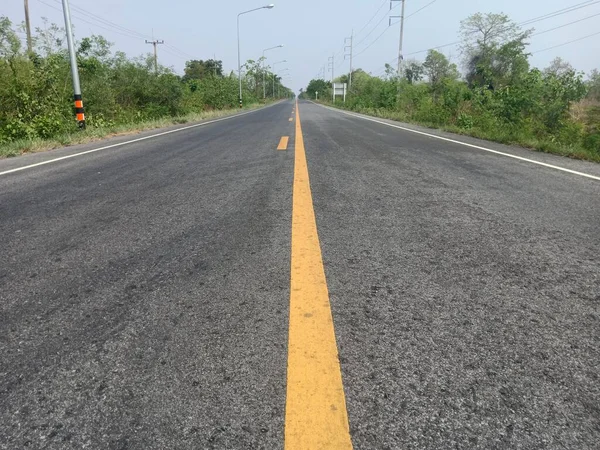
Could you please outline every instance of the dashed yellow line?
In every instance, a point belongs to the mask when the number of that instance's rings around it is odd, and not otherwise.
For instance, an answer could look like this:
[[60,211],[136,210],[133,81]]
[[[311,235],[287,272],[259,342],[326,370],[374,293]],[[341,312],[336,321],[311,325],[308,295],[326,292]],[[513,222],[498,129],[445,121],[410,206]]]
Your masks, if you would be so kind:
[[285,427],[285,450],[308,449],[352,449],[346,405],[329,298],[313,206],[309,177],[298,106],[296,106],[295,166],[294,171],[292,228],[291,279],[286,410]]
[[287,150],[289,138],[288,136],[283,136],[285,137],[282,137],[277,148],[277,150]]

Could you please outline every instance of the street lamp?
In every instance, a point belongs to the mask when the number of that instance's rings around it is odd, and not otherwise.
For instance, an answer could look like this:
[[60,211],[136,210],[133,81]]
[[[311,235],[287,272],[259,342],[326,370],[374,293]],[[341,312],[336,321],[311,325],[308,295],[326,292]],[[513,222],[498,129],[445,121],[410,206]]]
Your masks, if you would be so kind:
[[246,11],[239,13],[237,17],[237,27],[238,49],[238,66],[239,88],[239,97],[240,109],[243,105],[242,87],[241,66],[241,60],[240,37],[240,16],[246,14],[263,9],[271,9],[276,5],[272,4],[268,5]]
[[279,45],[263,50],[262,65],[263,63],[263,99],[266,99],[266,94],[265,75],[265,52],[271,50],[284,47],[284,45]]
[[283,61],[274,62],[272,67],[273,69],[273,93],[273,98],[275,98],[275,75],[276,77],[275,70],[275,66],[278,64],[287,62],[287,60],[281,60]]
[[[285,69],[281,69],[277,75],[281,75],[287,71],[289,71],[289,68],[283,68]],[[278,88],[278,96],[276,97],[279,97],[281,83],[280,81]],[[275,85],[273,85],[273,97],[275,97]],[[274,73],[273,79],[275,80],[276,74]],[[289,73],[285,74],[289,76]],[[284,77],[280,78],[283,79],[283,78]]]
[[[288,72],[286,75],[281,78],[281,81],[291,82],[292,81],[292,77],[291,77]],[[280,97],[280,89],[282,85],[280,81],[278,88],[278,97]],[[288,70],[287,68],[283,70]]]

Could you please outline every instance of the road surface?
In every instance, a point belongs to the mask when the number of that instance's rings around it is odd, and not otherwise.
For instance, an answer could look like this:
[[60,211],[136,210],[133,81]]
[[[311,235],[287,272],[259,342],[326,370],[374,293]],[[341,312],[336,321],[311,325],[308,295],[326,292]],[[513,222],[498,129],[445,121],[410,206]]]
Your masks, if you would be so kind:
[[268,449],[289,448],[426,449],[460,448],[595,449],[600,439],[600,166],[418,128],[353,116],[304,101],[284,102],[254,112],[154,136],[157,132],[0,161],[0,449]]

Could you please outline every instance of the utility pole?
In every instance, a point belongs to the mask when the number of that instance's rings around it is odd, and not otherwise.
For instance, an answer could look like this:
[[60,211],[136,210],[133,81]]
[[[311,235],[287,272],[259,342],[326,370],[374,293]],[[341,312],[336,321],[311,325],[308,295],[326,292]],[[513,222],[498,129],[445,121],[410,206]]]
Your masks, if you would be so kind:
[[333,56],[328,58],[328,68],[331,73],[332,94],[332,98],[334,103],[335,103],[335,86],[334,82],[335,54]]
[[73,39],[70,10],[68,0],[62,0],[63,11],[65,23],[65,28],[69,54],[73,85],[75,110],[77,122],[80,129],[85,129],[85,118],[82,97],[79,76],[76,56]]
[[164,44],[164,40],[156,40],[150,41],[146,40],[145,43],[148,44],[152,44],[154,49],[154,59],[155,73],[158,73],[158,62],[157,49],[157,45],[162,44]]
[[403,57],[403,39],[404,29],[405,7],[405,0],[390,0],[390,11],[394,2],[401,1],[401,16],[390,16],[390,26],[392,18],[400,18],[401,22],[400,31],[399,45],[398,62],[397,72],[399,79],[402,75]]
[[24,0],[25,20],[27,38],[27,42],[28,52],[32,54],[32,46],[31,29],[29,13],[29,0]]
[[[350,48],[350,55],[346,54],[344,55],[344,59],[349,56],[350,63],[350,67],[348,83],[350,89],[352,84],[353,61],[353,30],[350,38],[346,38],[345,41],[345,51]],[[347,45],[348,41],[350,41],[350,45]]]

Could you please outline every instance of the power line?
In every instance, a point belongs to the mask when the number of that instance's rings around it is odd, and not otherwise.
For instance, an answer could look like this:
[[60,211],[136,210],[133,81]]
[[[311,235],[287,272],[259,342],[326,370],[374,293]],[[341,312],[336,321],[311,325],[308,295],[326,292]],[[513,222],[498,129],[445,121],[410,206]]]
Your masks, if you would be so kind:
[[387,65],[391,65],[396,63],[397,62],[399,58],[397,57],[392,60],[386,63],[386,65],[376,71],[378,72],[376,76],[379,77],[385,73],[387,69]]
[[[96,14],[86,10],[71,3],[71,8],[81,14],[91,19],[91,20],[95,20],[106,25],[137,36],[139,38],[150,38],[152,37],[131,29],[127,28],[104,18]],[[56,3],[61,3],[61,0],[52,0]]]
[[363,54],[364,53],[380,39],[384,34],[390,30],[390,29],[389,25],[381,34],[366,47],[358,53],[355,56],[355,58]]
[[[365,30],[368,26],[377,16],[381,10],[387,3],[390,0],[384,0],[379,7],[376,12],[369,20],[360,30],[355,36],[357,36]],[[341,54],[345,52],[345,47],[342,47],[342,49],[336,53],[335,52],[335,57],[341,56]],[[373,28],[369,34],[369,35],[365,36],[365,39],[375,30]],[[342,62],[340,62],[336,68],[343,64],[343,60]],[[360,45],[360,41],[358,44],[354,44],[354,46]],[[374,27],[376,28],[379,24],[378,24]],[[324,52],[323,57],[325,53],[326,55],[326,52]]]
[[172,51],[167,48],[166,49],[166,44],[162,51],[165,53],[180,59],[182,58],[186,58],[187,60],[187,57],[185,57],[177,53]]
[[[521,26],[528,25],[546,20],[550,18],[556,17],[585,7],[591,6],[595,4],[600,3],[600,0],[589,1],[578,4],[572,6],[568,8],[564,8],[541,16],[536,17],[517,24],[517,25]],[[410,56],[418,54],[425,53],[432,49],[439,49],[460,44],[462,41],[455,41],[450,43],[449,43],[409,53],[405,56]],[[547,30],[543,32],[550,31]]]
[[165,47],[168,47],[170,50],[175,52],[179,54],[174,56],[181,56],[190,58],[194,59],[198,58],[195,56],[185,52],[170,44],[165,44]]
[[[108,28],[99,24],[91,22],[80,16],[72,12],[71,15],[75,17],[79,20],[83,22],[94,26],[104,30],[114,32],[121,35],[132,38],[132,37],[138,39],[138,36],[131,33],[117,30]],[[38,2],[58,11],[62,13],[62,9],[61,9],[43,1],[44,0],[37,0]]]
[[407,19],[417,14],[428,7],[435,3],[436,3],[437,0],[432,0],[432,1],[419,9],[413,13],[412,13],[405,18],[406,19]]
[[[524,26],[539,22],[575,11],[584,8],[600,3],[600,0],[589,0],[536,17],[526,20],[516,25]],[[460,44],[461,40],[448,43],[409,53],[405,56],[411,56],[427,52],[432,49],[440,49]],[[556,27],[533,34],[530,36],[536,36],[580,22],[599,15],[597,14],[578,20]],[[362,50],[354,56],[355,58],[363,54],[379,40],[389,30],[389,26],[376,38]],[[387,12],[367,35],[362,38],[355,46],[361,45],[378,27],[386,17]],[[358,34],[366,29],[367,27],[379,13],[385,3],[379,7],[375,14],[361,30]],[[438,0],[433,0],[418,10],[406,17],[407,18],[411,17],[436,2]],[[597,35],[593,34],[571,42],[575,42]],[[548,50],[555,47],[534,52],[537,53]],[[558,46],[566,45],[572,41],[562,44]]]
[[[78,20],[107,31],[113,32],[123,36],[136,39],[149,38],[150,36],[122,26],[103,18],[100,16],[75,5],[71,5],[72,9],[78,13],[73,14]],[[173,51],[167,53],[180,58],[194,58],[196,57],[187,53],[170,44],[165,44]],[[62,10],[49,4],[42,0],[36,0],[39,2],[58,11]],[[97,22],[100,22],[98,23],[91,22],[84,17]],[[53,0],[55,2],[60,4],[60,0]],[[82,17],[78,14],[85,15]]]
[[535,36],[543,34],[572,25],[589,19],[598,16],[600,16],[600,12],[596,14],[592,15],[569,23],[552,28],[543,31],[537,32],[531,35],[532,37]]
[[[359,46],[365,42],[388,16],[389,12],[386,12],[377,23],[358,43],[354,44],[355,46]],[[361,34],[368,26],[378,15],[382,9],[387,3],[388,0],[384,0],[375,13],[356,35],[357,36]],[[362,50],[357,54],[353,56],[356,57],[366,52],[370,48],[389,30],[389,25],[387,28]],[[416,11],[407,17],[407,18],[412,16],[416,14],[435,3],[438,0],[433,0],[427,4]],[[390,12],[397,8],[397,7],[401,5],[397,5],[390,8]],[[340,62],[336,68],[340,66],[344,62]],[[342,52],[339,52],[335,54],[337,56]]]
[[375,18],[379,13],[383,7],[384,6],[386,5],[389,0],[384,0],[376,12],[370,19],[356,34],[356,36],[360,35]]
[[[371,47],[389,30],[389,25],[385,30],[366,47],[361,51],[357,54],[356,53],[355,58],[364,53]],[[428,7],[435,3],[438,0],[433,0],[413,13],[407,16],[405,20],[413,16]],[[397,62],[398,58],[396,58]],[[393,7],[392,10],[394,9]]]
[[[358,46],[362,44],[378,27],[388,16],[388,13],[386,13],[381,19],[371,30],[367,35],[356,44],[356,46]],[[396,6],[390,9],[390,11],[391,11],[395,9],[401,5],[396,5]]]
[[560,44],[530,53],[533,54],[531,55],[543,52],[557,48],[568,45],[569,44],[581,41],[588,38],[598,35],[600,35],[600,31],[592,34],[573,40]]
[[600,0],[592,1],[594,0],[589,0],[584,2],[546,14],[530,20],[523,22],[518,25],[522,26],[529,25],[529,24],[548,19],[580,9],[600,3]]

